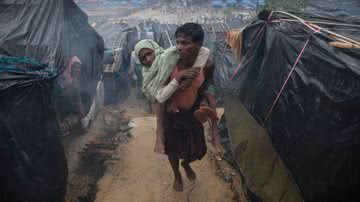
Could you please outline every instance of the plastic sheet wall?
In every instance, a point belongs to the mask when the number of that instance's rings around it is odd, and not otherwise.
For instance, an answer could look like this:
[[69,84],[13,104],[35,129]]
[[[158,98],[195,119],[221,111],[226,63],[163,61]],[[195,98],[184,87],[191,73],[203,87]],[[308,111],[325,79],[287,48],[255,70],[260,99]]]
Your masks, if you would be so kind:
[[[233,76],[232,81],[226,81],[226,93],[236,95],[258,124],[266,129],[273,145],[299,189],[301,194],[305,201],[356,201],[359,197],[356,190],[359,190],[360,178],[359,166],[360,140],[360,90],[360,53],[359,49],[343,49],[329,46],[328,42],[335,40],[322,32],[317,33],[298,22],[266,22],[259,19],[247,27],[243,33],[243,62]],[[335,20],[328,16],[321,16],[313,14],[311,19],[321,19],[329,22],[355,24],[359,21],[355,18],[351,21],[338,16]],[[339,29],[348,36],[352,36],[352,31],[334,25],[328,28],[334,30]],[[273,15],[271,21],[285,16]],[[310,14],[304,14],[305,19]]]
[[1,164],[0,169],[0,201],[32,202],[45,201],[63,202],[65,197],[67,181],[67,165],[63,148],[60,138],[60,133],[55,116],[53,107],[50,98],[52,82],[55,75],[50,75],[42,70],[34,72],[21,72],[5,71],[0,68],[0,160]]
[[15,0],[5,0],[0,2],[0,55],[4,55],[16,57],[22,57],[26,56],[35,60],[49,63],[50,68],[55,68],[59,74],[61,74],[70,57],[75,55],[81,60],[82,64],[81,79],[82,95],[88,110],[96,88],[97,83],[100,78],[102,70],[102,63],[104,47],[103,40],[88,23],[87,15],[71,0],[51,0],[43,1],[37,0],[33,1]]

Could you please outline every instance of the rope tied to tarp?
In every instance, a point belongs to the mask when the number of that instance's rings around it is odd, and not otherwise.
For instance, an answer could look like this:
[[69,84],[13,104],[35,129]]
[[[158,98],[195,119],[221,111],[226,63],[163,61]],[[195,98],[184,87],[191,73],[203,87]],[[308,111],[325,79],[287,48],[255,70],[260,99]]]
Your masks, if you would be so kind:
[[338,37],[339,40],[346,42],[353,43],[357,45],[360,45],[360,42],[355,40],[348,37],[346,37],[342,35],[331,31],[319,26],[305,20],[295,15],[282,11],[276,11],[274,12],[279,13],[290,17],[296,20],[297,20],[306,26],[313,30],[317,30],[319,33],[320,31]]
[[263,32],[265,28],[268,23],[291,22],[295,22],[290,20],[281,18],[279,19],[271,20],[272,17],[274,13],[278,13],[281,14],[286,15],[294,19],[298,22],[302,23],[303,25],[311,30],[315,33],[323,32],[336,36],[340,40],[343,42],[349,42],[360,46],[360,42],[356,41],[352,39],[341,35],[330,31],[326,29],[316,25],[309,21],[305,21],[305,20],[292,14],[286,12],[280,11],[270,11],[268,15],[266,16],[262,16],[259,18],[265,21],[261,28],[254,39],[252,45],[247,52],[243,58],[237,66],[230,78],[229,81],[230,83],[234,78],[235,76],[238,72],[241,66],[250,53],[253,49],[255,45],[254,45],[257,41],[259,37]]
[[23,74],[30,75],[37,78],[44,79],[51,78],[56,76],[56,70],[52,68],[48,68],[47,64],[43,63],[30,59],[26,57],[0,57],[0,73],[2,72],[6,72],[16,74]]
[[27,70],[14,66],[0,66],[0,73],[5,72],[17,74],[23,74],[30,75],[34,77],[42,79],[46,79],[54,77],[57,75],[55,69],[41,69],[43,70],[25,69]]
[[305,51],[306,48],[310,40],[310,38],[308,38],[305,43],[303,47],[297,57],[295,62],[290,70],[290,71],[287,76],[280,90],[272,104],[272,105],[265,118],[262,125],[263,127],[265,123],[268,119],[273,111],[273,110],[277,103],[288,82],[292,74],[295,69],[295,68],[300,60],[300,59]]
[[26,57],[0,57],[0,65],[11,65],[22,64],[31,65],[31,67],[47,67],[47,64],[36,61],[32,59],[30,59]]
[[[280,89],[279,93],[277,93],[276,97],[271,106],[262,124],[263,127],[265,123],[268,120],[272,113],[280,97],[289,81],[292,74],[300,60],[305,51],[305,50],[308,45],[310,41],[310,37],[306,40],[304,45],[297,57],[288,74],[285,80]],[[236,68],[229,80],[228,84],[233,80],[235,76],[238,72],[245,59],[247,59],[249,55],[253,50],[257,41],[264,31],[266,26],[268,23],[277,22],[285,22],[280,19],[281,20],[271,20],[271,18],[274,12],[272,10],[269,15],[266,18],[266,20],[260,29],[257,33],[255,37],[252,41],[252,45],[251,46]],[[307,23],[303,23],[306,27],[312,30],[314,34],[319,33],[322,29],[318,27],[314,27],[313,25]]]

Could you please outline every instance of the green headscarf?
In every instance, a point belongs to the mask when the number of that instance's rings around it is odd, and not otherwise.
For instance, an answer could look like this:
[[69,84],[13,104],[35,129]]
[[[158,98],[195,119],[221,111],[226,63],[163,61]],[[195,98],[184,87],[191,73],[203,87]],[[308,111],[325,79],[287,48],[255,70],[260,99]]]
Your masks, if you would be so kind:
[[154,100],[161,85],[163,85],[167,81],[171,74],[178,60],[178,54],[175,48],[170,48],[166,50],[159,46],[155,41],[149,39],[145,39],[138,42],[135,46],[135,52],[137,57],[139,57],[139,53],[143,48],[147,48],[155,51],[155,59],[153,63],[150,67],[143,66],[143,87],[142,89],[144,93],[150,100]]
[[135,52],[137,57],[139,58],[139,54],[141,50],[145,48],[153,50],[155,53],[155,57],[159,56],[160,55],[164,52],[164,49],[161,47],[154,41],[150,39],[146,39],[139,41],[135,46]]
[[[169,78],[175,67],[178,61],[179,57],[178,52],[174,46],[165,50],[161,47],[154,41],[149,39],[146,39],[139,42],[135,45],[135,52],[138,58],[140,51],[144,48],[148,48],[155,51],[155,59],[151,66],[152,67],[147,67],[143,66],[143,86],[142,90],[149,100],[154,100],[161,86],[164,85]],[[203,69],[207,61],[210,54],[210,50],[206,48],[202,47],[196,60],[194,66],[199,66]]]

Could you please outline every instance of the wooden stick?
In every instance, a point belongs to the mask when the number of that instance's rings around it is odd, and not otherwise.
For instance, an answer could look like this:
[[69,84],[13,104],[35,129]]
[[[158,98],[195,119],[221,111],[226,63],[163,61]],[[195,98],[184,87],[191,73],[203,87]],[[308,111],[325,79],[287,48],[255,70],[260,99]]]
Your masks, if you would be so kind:
[[330,42],[329,45],[335,47],[339,48],[352,49],[356,49],[360,48],[360,46],[353,44],[349,43],[335,42]]
[[356,41],[352,39],[341,35],[318,26],[311,23],[308,23],[303,19],[292,14],[282,11],[273,11],[276,13],[280,13],[286,15],[287,15],[298,20],[305,25],[307,25],[324,32],[330,34],[334,35],[335,36],[348,42],[354,43],[355,44],[360,45],[360,42]]
[[[342,26],[349,27],[353,27],[360,28],[360,25],[355,25],[340,23],[322,22],[324,21],[305,21],[307,20],[303,21],[307,23],[318,24],[331,25]],[[287,20],[285,21],[294,22],[298,22],[298,20],[285,19]]]
[[336,33],[328,30],[326,29],[324,29],[316,25],[310,23],[308,24],[316,28],[329,34],[331,34],[341,39],[346,40],[350,42],[355,44],[360,45],[360,42],[356,41],[352,39]]

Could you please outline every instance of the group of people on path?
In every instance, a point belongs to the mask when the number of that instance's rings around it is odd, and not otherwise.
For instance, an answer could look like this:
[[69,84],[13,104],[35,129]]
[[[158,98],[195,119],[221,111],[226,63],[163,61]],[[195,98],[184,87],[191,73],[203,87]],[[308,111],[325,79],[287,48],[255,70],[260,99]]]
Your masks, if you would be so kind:
[[183,191],[183,186],[182,177],[179,168],[180,161],[188,179],[191,180],[196,180],[196,175],[190,164],[196,160],[200,160],[206,155],[207,147],[205,141],[203,123],[209,121],[211,127],[213,144],[218,154],[222,154],[222,150],[217,123],[215,89],[213,78],[214,65],[210,57],[210,52],[208,48],[203,47],[204,36],[204,32],[200,24],[194,23],[187,23],[179,26],[175,33],[176,43],[176,47],[172,47],[165,50],[154,41],[149,39],[142,40],[135,45],[135,53],[143,67],[142,74],[143,81],[142,90],[146,97],[155,104],[157,121],[155,152],[167,155],[174,174],[175,179],[173,187],[176,191]]

